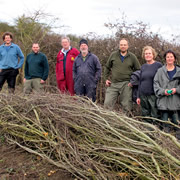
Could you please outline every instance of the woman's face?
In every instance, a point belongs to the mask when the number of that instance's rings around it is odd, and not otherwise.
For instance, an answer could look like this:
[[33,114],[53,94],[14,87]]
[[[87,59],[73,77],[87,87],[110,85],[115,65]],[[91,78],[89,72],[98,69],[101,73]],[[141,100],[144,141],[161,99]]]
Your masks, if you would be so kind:
[[166,63],[169,65],[174,64],[175,60],[175,58],[173,54],[171,53],[167,53],[166,58]]
[[148,62],[153,60],[153,54],[151,49],[147,49],[146,51],[145,49],[144,56],[146,61]]

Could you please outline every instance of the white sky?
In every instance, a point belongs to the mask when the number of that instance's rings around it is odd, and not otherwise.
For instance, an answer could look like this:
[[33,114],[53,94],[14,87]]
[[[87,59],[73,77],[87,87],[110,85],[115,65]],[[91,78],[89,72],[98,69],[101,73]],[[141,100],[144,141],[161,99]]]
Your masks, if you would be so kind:
[[158,32],[165,37],[170,37],[172,33],[179,35],[180,33],[180,0],[62,0],[0,0],[0,21],[3,22],[4,21],[12,24],[14,21],[14,19],[23,14],[27,14],[36,10],[42,9],[43,12],[51,14],[56,17],[61,19],[57,22],[57,26],[62,25],[70,26],[69,27],[60,32],[66,34],[73,33],[71,34],[81,35],[85,34],[89,32],[95,32],[100,35],[109,33],[105,27],[104,28],[104,23],[112,22],[116,22],[115,20],[122,17],[122,13],[126,13],[125,14],[129,23],[132,23],[136,21],[142,21],[147,24],[150,24],[154,32]]

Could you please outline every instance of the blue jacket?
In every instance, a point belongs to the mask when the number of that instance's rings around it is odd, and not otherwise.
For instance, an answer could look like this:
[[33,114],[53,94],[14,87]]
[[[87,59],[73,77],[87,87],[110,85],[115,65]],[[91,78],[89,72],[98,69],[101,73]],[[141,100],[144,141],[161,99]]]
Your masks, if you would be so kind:
[[99,60],[97,56],[89,52],[86,57],[86,59],[84,62],[81,54],[80,54],[77,56],[73,65],[73,78],[75,85],[83,85],[81,84],[87,85],[88,83],[89,87],[91,84],[92,86],[97,85],[99,78],[100,80],[101,74],[101,66]]
[[[4,44],[0,46],[0,69],[7,69],[12,68],[17,69],[22,67],[24,60],[24,56],[19,46],[13,43],[11,43],[10,47],[7,52],[5,45],[6,44]],[[18,56],[20,59],[19,63],[18,61]]]

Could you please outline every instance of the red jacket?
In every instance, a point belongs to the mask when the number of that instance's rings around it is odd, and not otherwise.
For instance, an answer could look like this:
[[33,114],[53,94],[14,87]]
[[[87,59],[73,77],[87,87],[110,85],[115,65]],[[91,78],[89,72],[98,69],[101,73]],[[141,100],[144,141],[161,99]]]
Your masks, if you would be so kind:
[[[63,61],[64,57],[64,53],[60,50],[57,56],[56,71],[56,77],[58,86],[60,90],[65,91],[63,90],[65,89],[61,88],[62,87],[62,83],[65,83],[66,85],[66,87],[71,86],[70,90],[71,89],[74,89],[73,74],[73,64],[76,57],[79,53],[79,51],[77,49],[73,48],[71,48],[68,52],[66,56],[66,58],[65,77],[64,74]],[[67,91],[69,89],[68,87]]]

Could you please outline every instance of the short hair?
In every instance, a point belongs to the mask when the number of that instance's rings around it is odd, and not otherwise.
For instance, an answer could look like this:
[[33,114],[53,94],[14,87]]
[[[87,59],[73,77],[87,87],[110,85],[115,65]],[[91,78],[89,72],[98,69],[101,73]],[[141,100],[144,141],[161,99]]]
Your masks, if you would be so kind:
[[34,43],[33,41],[32,46],[35,44],[39,44],[37,45],[40,46],[39,43],[35,42]]
[[119,42],[120,44],[120,41],[124,40],[127,41],[127,42],[129,46],[129,42],[127,38],[120,38]]
[[145,59],[145,51],[150,49],[152,52],[154,60],[157,56],[157,54],[155,50],[155,49],[150,46],[145,46],[142,51],[142,58]]
[[10,36],[11,39],[13,39],[13,36],[11,32],[5,32],[2,37],[4,42],[5,38],[5,36]]
[[70,44],[70,38],[66,36],[62,36],[64,37],[61,37],[61,43],[63,39],[67,39]]
[[173,55],[176,61],[177,59],[177,57],[174,51],[170,50],[167,50],[164,54],[164,59],[166,59],[166,55],[169,53],[173,54]]

